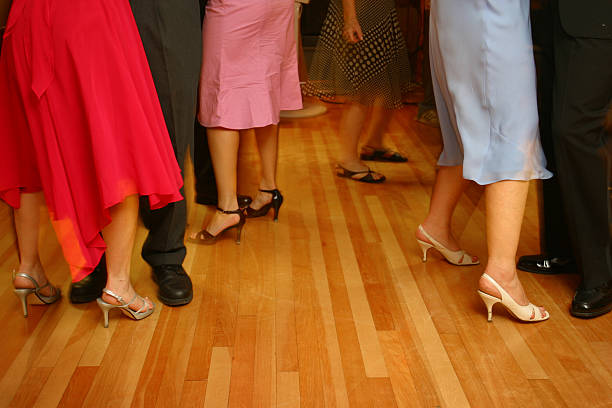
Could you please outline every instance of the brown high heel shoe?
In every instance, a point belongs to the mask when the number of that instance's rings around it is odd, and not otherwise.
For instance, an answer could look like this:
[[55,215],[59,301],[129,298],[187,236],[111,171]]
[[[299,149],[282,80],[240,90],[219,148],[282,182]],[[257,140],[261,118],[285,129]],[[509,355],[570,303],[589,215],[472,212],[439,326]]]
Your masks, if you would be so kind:
[[264,190],[260,189],[259,191],[273,195],[271,202],[266,204],[259,209],[256,210],[250,207],[250,206],[246,208],[246,218],[253,218],[265,216],[269,211],[272,207],[274,210],[274,217],[273,219],[276,223],[278,220],[278,215],[279,211],[284,199],[282,195],[278,189],[270,190]]
[[238,214],[240,218],[238,223],[227,227],[215,235],[213,235],[204,229],[197,233],[196,238],[188,237],[188,242],[199,244],[210,245],[214,244],[223,233],[231,229],[237,229],[236,240],[236,244],[240,244],[241,240],[241,233],[246,220],[245,210],[240,208],[236,210],[224,210],[218,207],[216,209],[224,214]]

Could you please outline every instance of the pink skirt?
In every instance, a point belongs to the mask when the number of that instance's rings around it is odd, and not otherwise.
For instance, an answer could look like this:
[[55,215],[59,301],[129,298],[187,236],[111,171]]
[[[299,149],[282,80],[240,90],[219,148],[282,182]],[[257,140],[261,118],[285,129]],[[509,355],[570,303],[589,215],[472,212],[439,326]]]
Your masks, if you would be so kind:
[[100,232],[110,221],[109,208],[123,201],[125,197],[135,194],[148,196],[153,209],[181,200],[180,189],[182,180],[169,137],[144,51],[128,0],[15,0],[10,14],[0,59],[0,192],[0,198],[15,208],[20,207],[20,193],[43,190],[56,232],[75,282],[82,279],[97,265],[106,247]]
[[249,129],[279,123],[280,111],[302,109],[302,99],[299,83],[294,25],[294,0],[210,0],[207,6],[203,29],[203,64],[201,74],[198,119],[204,127],[221,127],[231,129]]

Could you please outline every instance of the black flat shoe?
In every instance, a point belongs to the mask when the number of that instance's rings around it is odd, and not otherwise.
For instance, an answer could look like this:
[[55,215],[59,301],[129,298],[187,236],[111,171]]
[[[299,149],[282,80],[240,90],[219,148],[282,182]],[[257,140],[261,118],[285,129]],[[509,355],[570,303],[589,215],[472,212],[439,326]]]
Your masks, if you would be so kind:
[[236,244],[240,244],[241,240],[241,233],[246,220],[246,215],[244,209],[240,208],[236,210],[223,210],[217,206],[217,210],[225,214],[238,214],[240,218],[236,224],[229,226],[219,232],[214,236],[205,229],[204,229],[197,233],[195,238],[189,237],[187,239],[188,242],[193,243],[207,245],[211,245],[215,243],[221,235],[227,231],[233,229],[237,229],[236,240]]
[[612,280],[600,286],[592,289],[584,289],[579,287],[575,294],[570,310],[571,315],[581,318],[592,318],[597,317],[612,311]]
[[554,274],[577,273],[576,265],[573,258],[560,256],[558,257],[554,257],[542,255],[528,255],[520,257],[516,268],[531,273],[553,275]]
[[[218,203],[216,195],[215,197],[196,196],[196,203],[204,205],[210,205],[217,206]],[[243,195],[237,194],[237,200],[239,208],[245,208],[249,206],[253,201],[251,197],[247,195]]]
[[274,210],[274,222],[278,221],[278,215],[279,211],[284,199],[282,195],[278,189],[270,190],[259,190],[259,191],[273,195],[271,202],[266,204],[259,209],[256,210],[250,207],[250,206],[246,208],[246,218],[253,218],[265,216],[269,211],[272,207]]
[[187,304],[192,301],[193,295],[192,283],[190,278],[181,265],[161,265],[153,267],[152,276],[154,281],[158,286],[158,297],[165,305],[172,306],[179,306]]
[[102,295],[102,291],[106,284],[107,280],[107,271],[105,254],[103,255],[100,261],[91,273],[81,280],[77,282],[72,283],[70,289],[69,298],[71,303],[76,304],[88,303],[94,301]]
[[[353,171],[349,170],[338,164],[336,168],[336,175],[339,177],[348,178],[360,182],[376,184],[384,182],[387,178],[385,176],[372,170],[368,166],[368,170],[358,171]],[[375,179],[374,175],[378,175],[380,177]]]

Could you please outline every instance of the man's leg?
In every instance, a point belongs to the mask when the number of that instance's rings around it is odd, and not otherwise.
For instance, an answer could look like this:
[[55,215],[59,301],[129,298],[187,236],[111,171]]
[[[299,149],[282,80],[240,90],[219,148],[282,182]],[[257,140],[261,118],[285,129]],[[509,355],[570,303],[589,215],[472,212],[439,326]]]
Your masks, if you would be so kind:
[[[201,58],[201,42],[200,5],[198,0],[131,0],[132,8],[147,56],[166,123],[179,165],[183,171],[186,153],[193,144],[193,131]],[[141,204],[141,216],[145,225],[150,230],[142,250],[142,256],[153,268],[153,278],[158,283],[160,300],[169,305],[180,305],[188,303],[192,298],[192,289],[191,282],[182,267],[186,251],[184,244],[184,237],[186,225],[186,204],[184,200],[152,212],[145,198]]]
[[583,279],[572,303],[571,314],[580,317],[594,317],[612,310],[612,214],[609,190],[612,153],[610,135],[604,128],[605,115],[612,102],[612,41],[591,39],[573,38],[565,34],[558,19],[555,28],[555,57],[556,65],[555,100],[553,118],[553,133],[560,181],[576,260]]
[[540,254],[520,257],[517,267],[522,270],[534,273],[549,274],[576,272],[565,215],[557,171],[552,134],[552,114],[554,70],[554,51],[553,47],[554,19],[554,11],[550,4],[540,9],[532,10],[531,14],[535,61],[536,63],[541,143],[547,159],[547,168],[555,174],[553,178],[541,181],[539,194],[540,236]]

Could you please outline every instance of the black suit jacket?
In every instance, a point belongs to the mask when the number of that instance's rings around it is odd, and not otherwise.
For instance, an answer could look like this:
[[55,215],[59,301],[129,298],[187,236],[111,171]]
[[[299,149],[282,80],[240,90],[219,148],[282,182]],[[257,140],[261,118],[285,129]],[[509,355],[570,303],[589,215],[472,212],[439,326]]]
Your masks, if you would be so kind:
[[559,0],[559,13],[564,30],[572,37],[603,39],[612,39],[612,0]]

